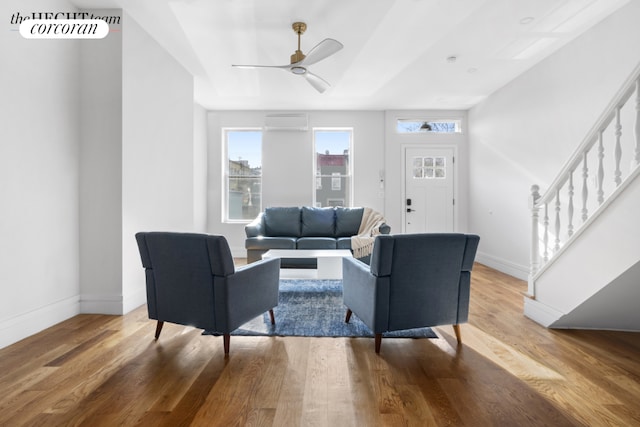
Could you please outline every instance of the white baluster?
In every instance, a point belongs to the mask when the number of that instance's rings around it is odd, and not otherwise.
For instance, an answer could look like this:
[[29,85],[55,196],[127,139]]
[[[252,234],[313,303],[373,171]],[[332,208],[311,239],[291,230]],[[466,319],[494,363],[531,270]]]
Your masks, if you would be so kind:
[[543,242],[544,249],[543,256],[543,260],[546,264],[549,258],[549,249],[548,245],[549,237],[549,224],[548,207],[548,203],[545,203],[544,208],[544,218],[543,223],[544,227]]
[[560,197],[560,192],[559,187],[556,191],[555,213],[556,211],[555,220],[555,237],[554,254],[560,249],[560,230],[561,226],[560,215],[561,208]]
[[531,242],[530,265],[529,287],[528,291],[530,295],[534,295],[533,279],[539,268],[539,260],[540,256],[539,251],[539,207],[537,203],[540,197],[538,185],[533,185],[531,188],[530,206],[532,213],[532,229]]
[[622,127],[620,121],[620,107],[616,107],[616,114],[615,135],[616,139],[614,153],[615,166],[614,177],[614,181],[617,187],[621,182],[621,177],[622,173],[620,168],[620,164],[622,152],[621,143],[621,137],[622,133],[621,131]]
[[567,229],[568,235],[570,238],[573,234],[573,221],[574,207],[573,198],[574,194],[573,175],[574,171],[573,170],[569,172],[568,193],[568,208],[567,206],[568,222]]
[[635,110],[636,108],[635,129],[635,145],[634,166],[636,167],[640,166],[640,77],[636,82],[636,103]]
[[603,160],[604,158],[603,135],[603,131],[601,130],[598,137],[598,160],[597,183],[597,199],[599,204],[602,204],[604,200],[603,182],[604,178]]
[[587,154],[587,150],[583,154],[583,161],[582,176],[583,180],[582,191],[582,211],[581,209],[582,216],[581,216],[583,223],[587,220],[588,216],[587,199],[588,201],[588,175]]

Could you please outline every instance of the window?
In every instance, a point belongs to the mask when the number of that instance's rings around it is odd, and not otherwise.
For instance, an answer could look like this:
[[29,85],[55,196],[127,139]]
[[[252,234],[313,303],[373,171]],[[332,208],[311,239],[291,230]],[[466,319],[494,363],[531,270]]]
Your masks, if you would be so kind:
[[226,155],[222,157],[227,159],[224,171],[225,175],[224,206],[224,217],[227,222],[247,222],[253,220],[261,210],[262,150],[262,132],[258,130],[246,129],[223,129],[224,134]]
[[461,133],[461,120],[450,120],[442,119],[444,120],[412,119],[397,119],[397,133]]
[[342,186],[341,184],[342,178],[342,174],[339,172],[333,172],[331,173],[332,177],[331,181],[332,185],[331,184],[332,191],[341,191]]
[[315,177],[314,205],[319,207],[340,206],[352,206],[352,163],[351,159],[352,147],[352,129],[314,129],[313,133],[315,149],[315,163],[314,167]]
[[442,179],[446,178],[446,157],[413,157],[413,179]]

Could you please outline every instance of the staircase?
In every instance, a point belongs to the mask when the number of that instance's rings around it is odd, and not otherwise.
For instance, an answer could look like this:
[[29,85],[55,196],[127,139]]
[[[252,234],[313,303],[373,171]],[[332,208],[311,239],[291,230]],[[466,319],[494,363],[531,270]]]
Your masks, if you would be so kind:
[[640,110],[640,68],[639,64],[547,190],[542,195],[537,185],[532,186],[530,202],[532,221],[531,253],[528,295],[525,299],[525,315],[546,327],[561,328],[603,329],[640,331],[640,224]]

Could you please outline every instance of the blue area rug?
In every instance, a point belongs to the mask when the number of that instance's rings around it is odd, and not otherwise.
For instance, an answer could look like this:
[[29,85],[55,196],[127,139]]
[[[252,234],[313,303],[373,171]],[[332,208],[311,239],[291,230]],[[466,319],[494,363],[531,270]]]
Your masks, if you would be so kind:
[[[344,322],[346,311],[342,298],[342,280],[280,280],[279,305],[274,308],[276,324],[272,326],[268,313],[254,319],[230,334],[233,335],[256,336],[295,336],[318,337],[373,337],[372,331],[354,314],[348,324]],[[429,328],[420,328],[401,331],[396,331],[383,334],[383,337],[414,338],[434,338],[438,336]]]

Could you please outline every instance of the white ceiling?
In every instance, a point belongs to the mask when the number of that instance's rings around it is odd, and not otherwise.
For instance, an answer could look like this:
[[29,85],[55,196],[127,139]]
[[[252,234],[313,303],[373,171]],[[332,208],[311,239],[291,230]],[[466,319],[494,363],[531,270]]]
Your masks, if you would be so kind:
[[[208,109],[250,109],[254,110],[285,109],[468,109],[625,4],[628,0],[216,0],[72,0],[79,8],[122,8],[195,76],[195,100]],[[340,52],[308,68],[333,86],[321,95],[301,77],[276,69],[232,69],[231,64],[285,65],[297,47],[297,37],[291,27],[294,21],[303,21],[309,26],[302,37],[301,50],[306,53],[324,38],[334,38],[345,46]]]

